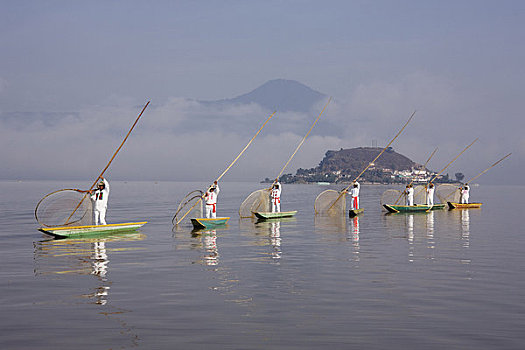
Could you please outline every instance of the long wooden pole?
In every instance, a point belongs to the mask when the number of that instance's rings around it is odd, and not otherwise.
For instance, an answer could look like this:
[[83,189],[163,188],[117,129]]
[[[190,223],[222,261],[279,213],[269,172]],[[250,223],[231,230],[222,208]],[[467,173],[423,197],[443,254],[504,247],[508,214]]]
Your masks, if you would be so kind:
[[406,127],[415,115],[416,111],[414,111],[408,120],[395,136],[388,144],[368,165],[352,182],[349,186],[347,186],[343,192],[346,192],[352,185],[352,184],[356,182],[372,164],[381,156],[388,147],[393,143]]
[[341,191],[338,197],[332,204],[329,208],[328,210],[330,210],[341,198],[347,191],[352,185],[352,184],[356,182],[371,165],[381,156],[388,147],[393,143],[406,127],[415,115],[416,111],[414,111],[408,120],[395,136],[383,149],[365,168],[346,188]]
[[480,173],[466,182],[464,183],[470,183],[489,170],[501,162],[512,154],[513,153],[510,153],[508,154],[493,164],[491,166]]
[[[243,149],[239,154],[233,161],[223,172],[214,182],[218,182],[226,173],[236,162],[250,145],[264,127],[273,116],[275,115],[276,111],[274,111],[267,119],[252,138]],[[189,213],[203,198],[204,198],[205,194],[205,192],[197,202],[190,208],[188,210],[176,223],[177,226]]]
[[328,101],[324,107],[323,108],[319,115],[312,125],[295,150],[281,170],[276,178],[278,179],[283,173],[284,171],[305,141],[316,124],[320,118],[326,108],[333,98],[331,96]]
[[[124,144],[128,138],[134,128],[138,122],[143,113],[148,106],[150,102],[151,101],[148,101],[138,116],[130,129],[124,139],[111,158],[105,167],[100,174],[95,180],[93,184],[91,185],[90,190],[95,186],[98,181],[109,167]],[[67,224],[71,218],[78,209],[87,196],[89,192],[86,192],[86,193],[82,199],[75,208],[71,214],[66,221],[65,225],[68,225]]]
[[445,170],[456,160],[469,148],[476,142],[478,141],[478,138],[475,139],[475,140],[464,149],[451,161],[437,174],[428,182],[432,182]]

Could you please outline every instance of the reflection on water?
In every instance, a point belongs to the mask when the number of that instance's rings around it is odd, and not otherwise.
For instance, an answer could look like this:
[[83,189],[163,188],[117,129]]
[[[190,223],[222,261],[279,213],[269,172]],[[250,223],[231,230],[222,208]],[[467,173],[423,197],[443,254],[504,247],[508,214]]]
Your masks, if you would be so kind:
[[281,240],[280,227],[280,223],[281,222],[277,221],[275,222],[271,222],[269,237],[270,239],[270,244],[273,249],[271,255],[274,260],[277,261],[281,258]]
[[209,266],[213,266],[218,265],[219,261],[218,259],[219,257],[217,243],[217,230],[207,230],[201,232],[202,242],[204,250],[204,254],[203,259],[204,263]]
[[408,258],[409,262],[413,262],[414,260],[414,252],[415,248],[414,241],[414,214],[408,214],[405,216],[407,231],[407,236],[409,245],[408,254]]
[[360,217],[356,216],[351,219],[351,239],[353,247],[353,259],[356,263],[360,261],[360,257],[359,255],[360,251],[359,234],[360,236],[359,218]]
[[464,247],[467,248],[470,246],[469,237],[470,239],[470,223],[469,210],[460,210],[461,224],[462,239],[464,243],[463,244]]
[[326,215],[314,215],[314,225],[317,231],[324,233],[348,233],[348,229],[346,219],[346,213],[342,215],[336,215],[332,216]]
[[120,242],[144,240],[146,235],[136,232],[127,234],[123,233],[102,238],[62,239],[55,239],[39,241],[34,243],[34,272],[36,276],[65,275],[73,274],[78,275],[94,276],[94,285],[89,293],[80,293],[80,297],[89,299],[91,304],[104,307],[105,311],[99,313],[121,325],[119,333],[128,336],[133,347],[138,346],[139,337],[131,326],[119,316],[130,311],[111,306],[108,302],[112,282],[108,279],[109,265],[109,253],[140,250],[137,248],[108,248],[107,244]]
[[35,275],[66,274],[91,275],[96,277],[97,284],[91,293],[81,295],[92,299],[95,304],[106,305],[111,283],[107,278],[109,262],[108,252],[135,250],[138,248],[119,248],[107,249],[106,243],[121,241],[132,241],[143,240],[146,236],[140,233],[135,232],[128,234],[122,234],[100,238],[64,239],[55,239],[39,241],[34,243],[34,249]]
[[436,259],[435,258],[435,248],[434,227],[434,222],[435,213],[434,211],[430,211],[426,216],[426,226],[427,244],[427,248],[430,250],[428,251],[429,255],[428,258],[432,260]]

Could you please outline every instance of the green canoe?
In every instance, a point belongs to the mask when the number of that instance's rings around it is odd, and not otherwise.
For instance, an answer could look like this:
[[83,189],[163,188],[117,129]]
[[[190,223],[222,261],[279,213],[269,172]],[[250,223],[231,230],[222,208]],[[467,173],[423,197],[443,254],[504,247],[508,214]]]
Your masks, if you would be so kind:
[[212,229],[218,226],[221,226],[226,224],[230,218],[231,217],[219,217],[215,218],[192,218],[191,221],[195,229]]
[[415,205],[411,206],[403,205],[393,205],[383,204],[384,208],[388,211],[392,213],[396,213],[405,212],[409,213],[414,212],[426,212],[430,210],[432,206],[426,205]]
[[133,222],[131,223],[122,223],[116,224],[98,225],[76,226],[43,227],[39,228],[39,232],[40,231],[53,236],[62,238],[67,237],[75,237],[86,236],[96,234],[102,234],[122,232],[136,230],[148,222]]
[[262,220],[277,219],[291,217],[296,216],[294,215],[298,212],[296,211],[288,211],[284,212],[253,212],[253,213],[257,218]]

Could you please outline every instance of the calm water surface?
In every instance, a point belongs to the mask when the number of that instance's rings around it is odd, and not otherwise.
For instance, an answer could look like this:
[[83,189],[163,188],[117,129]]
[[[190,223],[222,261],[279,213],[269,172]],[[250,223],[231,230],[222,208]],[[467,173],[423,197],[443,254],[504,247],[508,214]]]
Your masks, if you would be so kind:
[[386,186],[363,186],[361,202],[366,212],[357,219],[316,217],[312,214],[315,197],[326,188],[313,185],[284,185],[282,197],[282,210],[300,210],[296,218],[270,223],[256,223],[249,219],[239,220],[237,212],[241,202],[250,192],[263,187],[256,183],[221,183],[218,215],[232,217],[228,227],[196,234],[188,224],[172,230],[171,218],[178,203],[188,191],[205,188],[205,183],[149,182],[112,182],[107,222],[149,221],[140,231],[101,238],[54,240],[38,231],[33,208],[43,195],[57,189],[90,184],[56,182],[0,182],[1,287],[0,349],[206,349],[403,349],[525,349],[525,237],[522,227],[525,212],[521,206],[525,187],[486,186],[474,187],[471,192],[471,200],[484,202],[482,210],[444,211],[415,215],[384,215],[378,201]]

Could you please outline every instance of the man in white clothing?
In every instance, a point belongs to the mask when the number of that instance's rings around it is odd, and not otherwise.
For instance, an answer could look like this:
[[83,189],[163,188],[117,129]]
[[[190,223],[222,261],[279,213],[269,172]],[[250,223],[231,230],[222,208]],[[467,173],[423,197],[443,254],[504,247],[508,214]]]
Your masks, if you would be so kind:
[[461,195],[461,203],[464,204],[468,204],[469,202],[469,193],[470,189],[468,184],[465,184],[461,189],[460,187]]
[[350,191],[351,198],[350,209],[353,210],[359,209],[359,198],[360,184],[356,181]]
[[270,195],[272,204],[272,211],[273,213],[278,212],[280,212],[280,201],[281,189],[281,185],[278,181],[278,179],[277,178],[272,186],[272,187]]
[[109,183],[105,178],[101,177],[96,190],[90,190],[89,192],[91,196],[90,197],[93,203],[94,225],[106,225],[106,221],[105,219],[109,194],[110,190]]
[[408,184],[406,187],[405,191],[406,199],[406,204],[407,206],[411,206],[414,205],[414,190],[412,184]]
[[206,218],[216,218],[216,209],[217,197],[220,191],[217,181],[215,181],[213,185],[209,188],[205,195],[206,211]]
[[434,185],[433,183],[429,183],[426,187],[426,204],[429,205],[434,205],[434,189],[435,191]]

